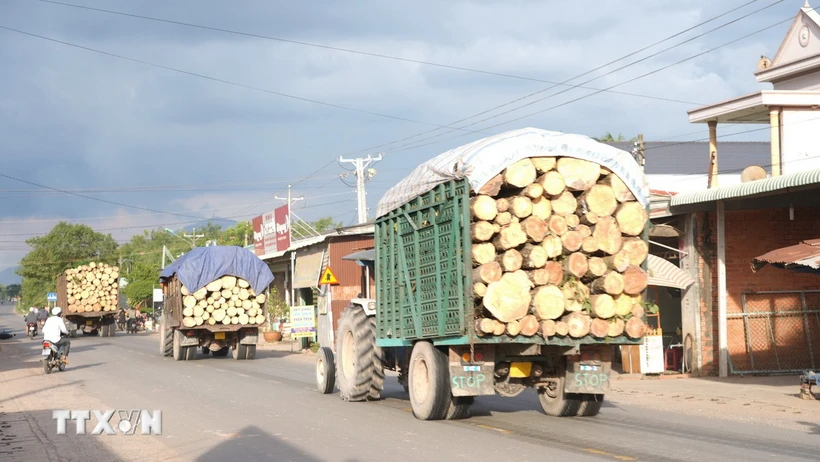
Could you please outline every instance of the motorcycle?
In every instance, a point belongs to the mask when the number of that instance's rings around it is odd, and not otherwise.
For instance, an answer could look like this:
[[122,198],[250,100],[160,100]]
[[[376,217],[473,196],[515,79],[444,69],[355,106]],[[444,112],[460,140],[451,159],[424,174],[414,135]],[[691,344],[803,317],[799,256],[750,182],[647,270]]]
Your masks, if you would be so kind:
[[42,353],[44,370],[46,374],[50,374],[53,368],[57,367],[59,371],[64,371],[66,364],[62,359],[62,351],[60,351],[56,345],[49,341],[43,341],[43,348]]
[[28,323],[27,324],[27,333],[30,338],[33,339],[36,337],[38,331],[37,324],[36,322],[30,322]]
[[127,333],[131,334],[132,333],[136,334],[138,329],[138,322],[135,318],[131,318],[126,321],[126,329]]

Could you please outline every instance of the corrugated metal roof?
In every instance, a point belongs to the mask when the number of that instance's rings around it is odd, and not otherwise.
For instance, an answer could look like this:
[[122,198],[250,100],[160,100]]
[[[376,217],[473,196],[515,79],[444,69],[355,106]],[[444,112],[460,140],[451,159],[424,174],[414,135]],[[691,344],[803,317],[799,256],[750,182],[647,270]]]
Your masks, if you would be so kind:
[[[709,146],[708,142],[653,141],[644,143],[645,159],[645,174],[650,175],[668,174],[689,175],[705,175],[708,169],[709,151]],[[766,168],[769,172],[771,161],[771,150],[769,142],[740,141],[742,142],[718,140],[718,164],[720,173],[739,173],[745,168],[751,165],[756,165]],[[610,142],[609,144],[624,151],[631,152],[634,146],[633,142]]]
[[786,189],[820,183],[820,169],[815,169],[802,172],[754,181],[737,185],[716,188],[694,192],[678,194],[672,197],[670,204],[672,208],[685,205],[743,198]]
[[811,240],[806,240],[796,245],[777,249],[757,257],[752,260],[752,272],[756,271],[768,264],[784,269],[805,270],[813,272],[820,272],[820,239],[815,239]]

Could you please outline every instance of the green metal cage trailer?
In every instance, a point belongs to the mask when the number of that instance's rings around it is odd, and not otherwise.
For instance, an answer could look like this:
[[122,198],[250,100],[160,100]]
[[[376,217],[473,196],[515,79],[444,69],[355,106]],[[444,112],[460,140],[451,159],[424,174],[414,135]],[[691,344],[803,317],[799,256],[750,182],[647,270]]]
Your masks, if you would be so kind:
[[[619,199],[639,205],[643,214],[648,209],[648,184],[641,168],[630,154],[583,136],[527,128],[489,137],[447,152],[423,164],[381,198],[375,226],[375,250],[376,300],[355,299],[339,318],[334,348],[321,347],[316,364],[316,383],[321,393],[332,393],[337,385],[344,401],[380,400],[386,369],[395,371],[409,396],[414,415],[423,420],[468,418],[475,397],[496,394],[513,398],[528,388],[536,388],[543,412],[553,416],[595,416],[609,388],[613,346],[641,344],[646,322],[635,292],[642,286],[629,281],[633,294],[606,295],[619,290],[618,279],[626,279],[624,267],[616,268],[625,251],[619,246],[589,252],[590,266],[594,257],[608,263],[605,274],[618,273],[601,282],[589,283],[589,273],[575,277],[567,248],[547,258],[566,269],[562,278],[542,285],[559,287],[584,281],[592,290],[574,300],[568,295],[557,315],[541,310],[538,279],[529,271],[529,281],[506,275],[515,272],[516,262],[500,264],[503,274],[485,274],[476,260],[476,249],[487,240],[498,249],[525,253],[524,267],[543,267],[543,261],[533,262],[534,246],[549,247],[542,242],[572,229],[550,223],[540,245],[529,239],[509,239],[513,233],[500,231],[514,225],[494,226],[491,238],[477,237],[476,212],[477,194],[499,194],[497,185],[509,195],[524,195],[533,181],[561,176],[561,158],[569,158],[563,175],[574,199],[572,212],[558,202],[572,200],[564,194],[531,194],[530,204],[551,200],[554,211],[537,216],[567,214],[555,223],[566,221],[597,236],[594,228],[605,228],[606,218],[597,224],[582,225],[580,221],[593,220],[585,206],[595,203],[571,170],[590,170],[589,163],[595,163],[592,183],[611,183],[621,197],[610,207],[608,194],[595,208],[603,212],[625,208]],[[631,227],[631,246],[647,251],[648,214]],[[610,304],[629,296],[635,305],[612,315]],[[627,263],[634,276],[646,268],[645,253],[637,252],[639,260]],[[555,324],[571,323],[583,319],[576,332],[554,331]],[[510,318],[496,306],[503,303],[525,308]],[[539,179],[532,180],[532,173],[512,174],[521,165],[533,164]],[[491,286],[508,277],[507,291],[496,297]],[[535,319],[540,324],[537,334],[523,328]],[[492,334],[482,327],[506,325]],[[536,212],[525,209],[517,223]],[[583,220],[566,219],[571,214],[580,215]],[[492,317],[496,315],[510,322],[503,323]],[[623,326],[632,327],[628,336]],[[497,263],[486,262],[493,269]]]

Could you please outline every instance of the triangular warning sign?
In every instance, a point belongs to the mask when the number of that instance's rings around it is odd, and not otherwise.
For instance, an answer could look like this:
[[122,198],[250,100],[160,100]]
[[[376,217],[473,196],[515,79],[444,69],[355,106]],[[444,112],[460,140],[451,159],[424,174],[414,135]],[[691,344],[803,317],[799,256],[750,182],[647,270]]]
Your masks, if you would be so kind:
[[327,267],[322,274],[320,280],[319,284],[325,284],[338,285],[339,281],[338,280],[329,267]]

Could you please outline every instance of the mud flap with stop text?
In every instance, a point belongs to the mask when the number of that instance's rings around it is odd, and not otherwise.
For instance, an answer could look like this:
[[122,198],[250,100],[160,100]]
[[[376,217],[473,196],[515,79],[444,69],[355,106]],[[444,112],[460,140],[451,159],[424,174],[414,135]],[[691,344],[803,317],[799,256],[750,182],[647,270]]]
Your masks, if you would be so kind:
[[567,364],[564,390],[568,393],[599,394],[604,394],[609,391],[610,383],[611,362],[608,355],[598,351],[588,351],[576,356],[571,356],[567,358]]
[[470,396],[495,395],[494,382],[494,349],[475,346],[474,355],[470,356],[470,346],[454,346],[449,349],[449,379],[452,396]]

